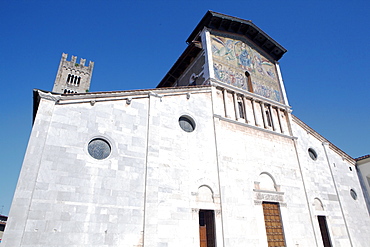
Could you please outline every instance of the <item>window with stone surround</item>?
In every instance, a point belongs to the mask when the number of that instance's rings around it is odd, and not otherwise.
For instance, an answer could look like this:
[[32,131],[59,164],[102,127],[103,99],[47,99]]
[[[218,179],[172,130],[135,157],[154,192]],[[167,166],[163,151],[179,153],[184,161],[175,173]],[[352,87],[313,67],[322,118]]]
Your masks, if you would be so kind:
[[107,158],[110,155],[111,151],[111,147],[109,143],[105,140],[101,138],[97,138],[92,140],[91,140],[88,145],[88,153],[94,158],[100,160]]
[[318,156],[316,152],[313,148],[309,148],[308,151],[308,153],[310,157],[312,160],[316,160]]
[[179,121],[179,124],[181,128],[182,129],[187,132],[193,132],[195,129],[195,122],[191,117],[184,115],[180,117],[178,121]]

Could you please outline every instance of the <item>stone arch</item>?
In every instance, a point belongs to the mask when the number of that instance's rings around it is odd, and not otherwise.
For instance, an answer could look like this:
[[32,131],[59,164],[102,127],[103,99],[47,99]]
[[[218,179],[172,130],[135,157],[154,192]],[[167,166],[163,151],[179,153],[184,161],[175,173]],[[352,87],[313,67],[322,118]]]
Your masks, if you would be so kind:
[[261,172],[258,179],[258,183],[256,185],[255,183],[256,189],[270,191],[278,191],[278,187],[274,178],[270,173],[266,172]]
[[202,185],[198,187],[197,196],[197,201],[204,202],[208,202],[213,203],[214,201],[214,193],[210,186],[206,185]]
[[322,203],[320,199],[319,198],[315,198],[314,201],[313,205],[315,210],[318,211],[324,211],[324,208]]

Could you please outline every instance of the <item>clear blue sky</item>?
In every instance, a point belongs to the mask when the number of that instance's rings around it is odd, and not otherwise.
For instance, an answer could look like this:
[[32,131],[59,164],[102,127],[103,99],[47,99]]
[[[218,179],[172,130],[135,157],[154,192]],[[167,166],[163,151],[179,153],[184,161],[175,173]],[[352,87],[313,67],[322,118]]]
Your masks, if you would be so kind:
[[106,91],[154,88],[159,82],[186,47],[185,41],[207,10],[211,10],[253,21],[258,26],[288,50],[280,61],[281,68],[289,101],[294,114],[334,144],[354,158],[370,153],[370,112],[369,103],[370,81],[369,77],[370,37],[370,1],[314,1],[255,1],[244,0],[236,1],[179,1],[175,0],[161,1],[81,1],[12,1],[0,0],[0,83],[2,90],[0,105],[2,110],[0,136],[0,214],[8,214],[32,125],[32,88],[51,90],[62,52],[95,61],[95,66],[90,91]]

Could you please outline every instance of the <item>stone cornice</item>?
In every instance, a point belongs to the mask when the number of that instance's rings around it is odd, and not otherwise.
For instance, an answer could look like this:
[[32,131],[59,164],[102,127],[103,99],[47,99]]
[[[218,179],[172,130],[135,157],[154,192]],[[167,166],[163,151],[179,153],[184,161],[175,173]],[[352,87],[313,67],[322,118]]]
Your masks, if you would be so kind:
[[37,91],[40,98],[56,102],[60,100],[61,96],[62,95],[54,94],[50,93],[52,92],[46,92],[39,90]]

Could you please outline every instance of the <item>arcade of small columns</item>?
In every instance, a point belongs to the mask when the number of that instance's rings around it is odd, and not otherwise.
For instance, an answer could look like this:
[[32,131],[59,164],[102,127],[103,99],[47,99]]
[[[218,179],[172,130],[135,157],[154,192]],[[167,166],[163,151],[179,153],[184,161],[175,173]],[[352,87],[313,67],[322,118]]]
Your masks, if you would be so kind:
[[270,100],[242,90],[233,89],[217,85],[216,88],[216,96],[217,100],[215,110],[215,114],[220,116],[222,118],[228,119],[254,126],[286,135],[291,135],[288,120],[289,114],[291,111],[289,106]]

